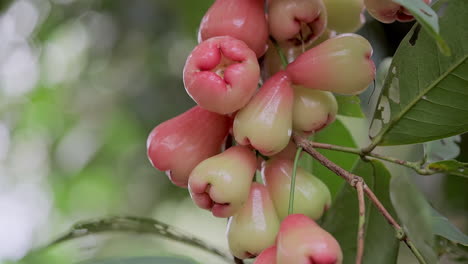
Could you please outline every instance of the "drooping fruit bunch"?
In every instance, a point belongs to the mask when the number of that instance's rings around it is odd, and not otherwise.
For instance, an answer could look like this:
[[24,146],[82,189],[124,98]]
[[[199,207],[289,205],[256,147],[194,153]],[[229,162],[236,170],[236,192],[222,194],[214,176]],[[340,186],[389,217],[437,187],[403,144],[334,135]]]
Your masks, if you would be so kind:
[[[338,242],[315,222],[330,207],[331,196],[326,184],[302,168],[297,168],[293,214],[288,215],[289,200],[296,148],[291,136],[293,131],[307,136],[316,133],[334,121],[338,112],[338,105],[333,93],[353,95],[363,92],[375,78],[375,66],[371,59],[372,47],[366,39],[352,32],[362,27],[364,6],[368,8],[371,15],[383,22],[412,20],[407,10],[389,0],[216,0],[203,17],[198,34],[199,43],[190,54],[183,70],[184,87],[197,105],[186,112],[155,127],[147,140],[148,156],[154,167],[165,172],[175,185],[187,188],[194,202],[198,207],[211,211],[214,216],[228,218],[227,237],[231,253],[239,259],[257,257],[255,263],[301,263],[330,264],[341,263],[343,256]],[[256,172],[261,172],[262,180],[255,182]]]

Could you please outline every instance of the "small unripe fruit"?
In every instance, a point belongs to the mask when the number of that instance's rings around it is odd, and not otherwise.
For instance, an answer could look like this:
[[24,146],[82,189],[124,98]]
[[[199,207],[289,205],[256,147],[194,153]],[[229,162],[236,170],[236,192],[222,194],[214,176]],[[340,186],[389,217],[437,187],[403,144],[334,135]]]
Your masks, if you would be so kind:
[[262,251],[261,253],[256,259],[254,263],[255,264],[276,264],[277,247],[276,246],[272,246]]
[[199,44],[191,53],[186,62],[183,75],[184,83],[187,92],[199,106],[207,110],[221,114],[233,113],[246,105],[257,89],[260,74],[260,70],[255,53],[243,42],[227,36],[209,39]]
[[175,185],[182,187],[187,187],[189,175],[194,167],[204,160],[219,153],[223,142],[227,135],[230,127],[230,121],[228,117],[213,113],[196,106],[180,115],[162,123],[154,128],[147,139],[147,154],[149,159],[154,167],[162,171],[166,171],[169,178]]
[[330,92],[310,89],[299,86],[294,86],[294,97],[293,122],[293,129],[307,135],[319,131],[334,121],[336,117],[338,109],[338,105],[334,95]]
[[280,44],[288,46],[304,46],[306,47],[320,36],[326,28],[327,22],[327,17],[326,10],[323,4],[322,0],[271,0],[268,9],[268,20],[270,33]]
[[349,33],[356,32],[365,22],[365,18],[363,14],[364,8],[364,0],[323,0],[326,7],[327,13],[328,22],[327,27],[330,29],[339,33]]
[[[293,212],[304,214],[313,219],[319,219],[323,214],[325,210],[329,208],[331,201],[331,195],[329,190],[323,182],[298,166],[296,173],[295,192]],[[294,162],[290,160],[284,160],[274,159],[266,162],[262,171],[262,177],[264,182],[267,187],[272,198],[278,215],[280,219],[284,219],[288,214],[290,189],[291,187],[291,180]]]
[[[370,15],[379,21],[383,23],[392,23],[396,20],[402,22],[408,22],[414,19],[413,15],[405,8],[399,4],[394,2],[391,0],[364,0],[364,3]],[[429,0],[423,0],[428,5],[431,1]],[[415,0],[420,1],[422,0]]]
[[216,0],[215,2],[206,13],[201,22],[199,33],[199,42],[218,36],[230,36],[243,41],[255,52],[257,57],[261,57],[266,52],[266,45],[268,38],[268,26],[264,12],[264,0]]
[[242,146],[234,146],[222,153],[205,160],[195,167],[189,177],[189,188],[190,194],[195,204],[201,208],[212,211],[212,214],[217,217],[228,217],[234,215],[244,204],[248,197],[252,180],[256,171],[257,163],[256,156],[249,148]]
[[280,223],[268,191],[264,185],[257,183],[252,183],[249,197],[245,205],[233,216],[229,220],[227,230],[227,236],[230,250],[233,255],[240,259],[255,257],[263,250],[268,247],[272,246],[275,242]]
[[277,240],[277,264],[290,264],[294,263],[309,264],[341,264],[343,258],[340,246],[334,237],[323,229],[312,220],[306,216],[301,214],[294,214],[288,216],[281,224]]
[[281,71],[276,74],[267,81],[247,105],[236,114],[233,126],[234,136],[237,142],[242,145],[251,145],[264,155],[269,156],[276,154],[286,147],[290,139],[292,129],[293,91],[291,85],[290,80],[285,71]]
[[360,93],[366,89],[373,80],[375,76],[375,66],[373,62],[370,58],[372,54],[372,48],[369,42],[361,36],[351,33],[349,34],[343,34],[325,41],[321,44],[300,55],[295,61],[288,65],[286,70],[290,76],[294,84],[301,85],[307,88],[321,90],[329,91],[341,94],[351,95]]

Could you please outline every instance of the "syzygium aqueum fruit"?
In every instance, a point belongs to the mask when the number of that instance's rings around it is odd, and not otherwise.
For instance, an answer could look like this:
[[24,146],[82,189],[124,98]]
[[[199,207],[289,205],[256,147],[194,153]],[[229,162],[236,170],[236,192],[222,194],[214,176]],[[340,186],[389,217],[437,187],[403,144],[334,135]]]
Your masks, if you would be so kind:
[[271,159],[283,159],[290,160],[294,161],[297,150],[297,146],[291,139],[288,144],[283,150],[276,154],[272,156],[271,155]]
[[[405,8],[399,4],[394,2],[391,0],[364,0],[364,3],[370,15],[381,22],[386,23],[391,23],[396,20],[402,22],[408,22],[413,20],[414,18],[410,12]],[[432,1],[428,0],[414,0],[417,1],[422,1],[428,4]]]
[[[293,212],[304,214],[313,219],[319,219],[329,207],[331,202],[331,195],[327,186],[320,180],[298,166],[296,173],[295,192],[293,208]],[[267,187],[272,198],[278,215],[280,219],[284,219],[288,214],[290,190],[291,186],[291,180],[294,162],[290,160],[272,159],[265,163],[262,172],[262,177],[264,182]]]
[[375,66],[373,62],[370,58],[372,54],[372,48],[369,42],[361,36],[351,33],[347,34],[343,34],[325,41],[321,44],[309,50],[302,54],[293,62],[286,69],[294,84],[301,85],[307,88],[321,90],[329,91],[341,94],[351,95],[360,93],[365,90],[375,77]]
[[256,157],[252,150],[247,147],[241,146],[234,146],[222,153],[207,159],[202,162],[195,167],[189,177],[189,188],[190,194],[195,204],[201,208],[212,211],[212,214],[217,217],[228,217],[234,215],[244,204],[248,197],[252,180],[256,171],[257,163]]
[[260,254],[260,252],[274,244],[280,223],[273,204],[267,189],[263,184],[257,183],[252,183],[248,200],[242,208],[233,216],[229,220],[227,230],[227,235],[230,251],[236,257],[242,259],[254,257]]
[[204,160],[219,153],[223,142],[227,135],[230,127],[230,121],[228,117],[207,111],[197,106],[196,106],[182,114],[162,123],[154,128],[147,139],[147,154],[149,159],[154,167],[162,171],[166,171],[169,178],[175,185],[182,187],[187,187],[189,175],[194,167]]
[[230,36],[243,41],[256,53],[257,57],[261,57],[265,53],[268,36],[268,26],[264,11],[264,0],[216,0],[204,16],[200,25],[199,34],[199,43],[212,37],[221,36]]
[[277,240],[277,264],[290,264],[294,263],[301,264],[342,264],[342,252],[340,246],[334,237],[305,215],[299,214],[292,214],[282,221]]
[[269,156],[276,154],[286,147],[290,139],[292,128],[293,92],[290,80],[285,71],[281,71],[276,74],[266,81],[257,93],[246,106],[237,113],[234,120],[233,128],[234,136],[237,142],[242,145],[250,145],[259,151],[264,155]]
[[262,251],[260,255],[256,258],[254,264],[276,264],[276,260],[277,250],[276,245],[271,247],[270,247]]
[[268,9],[268,19],[270,34],[283,46],[307,46],[320,36],[326,28],[327,22],[327,14],[322,0],[271,0]]
[[210,38],[201,43],[192,51],[187,60],[184,68],[183,77],[186,90],[198,105],[207,110],[221,114],[227,114],[237,111],[245,105],[256,91],[259,79],[260,69],[255,53],[242,41],[227,36]]
[[[261,70],[262,72],[262,76],[263,80],[266,80],[275,74],[283,69],[282,62],[277,50],[274,45],[270,40],[268,43],[268,49],[263,58]],[[288,63],[290,63],[296,59],[303,51],[302,47],[292,46],[287,46],[285,47],[281,47],[282,51],[284,54]]]
[[364,0],[323,0],[326,7],[327,13],[328,22],[327,27],[330,29],[339,33],[349,33],[356,32],[365,22],[365,18],[363,14],[364,8]]
[[319,131],[335,120],[338,109],[338,105],[334,95],[330,92],[310,89],[299,86],[294,86],[294,97],[293,120],[293,129],[307,135],[314,133]]

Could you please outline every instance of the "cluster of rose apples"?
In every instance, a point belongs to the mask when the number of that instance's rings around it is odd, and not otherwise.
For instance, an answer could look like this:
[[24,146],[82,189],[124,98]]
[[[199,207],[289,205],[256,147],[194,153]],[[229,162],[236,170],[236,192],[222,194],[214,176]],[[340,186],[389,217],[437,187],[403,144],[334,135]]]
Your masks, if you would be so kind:
[[[372,49],[368,41],[354,32],[362,26],[364,6],[376,18],[384,22],[406,21],[412,18],[408,10],[388,0],[216,0],[202,19],[199,31],[199,42],[186,61],[183,74],[185,89],[198,105],[186,112],[157,126],[150,134],[147,142],[148,156],[154,167],[166,172],[172,182],[181,187],[188,187],[191,197],[198,207],[209,210],[217,217],[229,217],[227,235],[230,249],[233,255],[241,259],[259,256],[255,263],[342,263],[342,252],[336,240],[315,222],[330,205],[331,195],[326,185],[305,170],[298,168],[295,188],[294,213],[288,216],[288,210],[295,146],[291,139],[292,130],[307,135],[317,132],[335,120],[338,106],[333,93],[351,95],[363,92],[374,79],[375,67],[371,59]],[[254,182],[256,171],[261,171],[262,183]],[[288,67],[282,66],[279,50],[283,52]]]

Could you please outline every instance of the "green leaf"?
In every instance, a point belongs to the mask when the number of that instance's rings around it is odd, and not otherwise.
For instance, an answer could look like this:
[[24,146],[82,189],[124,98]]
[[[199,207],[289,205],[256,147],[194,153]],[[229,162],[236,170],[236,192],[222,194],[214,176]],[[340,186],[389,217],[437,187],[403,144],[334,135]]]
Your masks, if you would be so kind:
[[444,160],[446,161],[441,161],[432,163],[428,165],[428,168],[432,170],[438,171],[438,172],[450,174],[464,177],[468,177],[468,163],[458,162],[460,161],[454,160]]
[[[314,141],[324,143],[339,145],[349,147],[357,147],[352,136],[343,123],[343,122],[338,119],[337,120],[314,136]],[[333,197],[335,196],[344,181],[317,161],[307,156],[310,155],[302,155],[301,162],[298,164],[303,168],[307,169],[308,168],[313,170],[307,170],[323,181],[328,187]],[[347,170],[351,170],[358,159],[357,155],[342,152],[319,149],[318,151],[343,168]]]
[[415,246],[420,252],[428,264],[437,263],[437,257],[434,251],[434,238],[431,217],[431,208],[423,196],[408,178],[405,174],[399,173],[393,175],[390,184],[390,194],[392,203],[406,233]]
[[[344,263],[355,263],[358,222],[358,209],[357,194],[355,190],[346,183],[340,191],[331,207],[324,217],[323,227],[333,235],[339,242],[343,251],[344,259]],[[396,263],[399,247],[399,243],[394,230],[374,206],[367,199],[366,204],[365,250],[363,263],[387,263],[392,264]],[[363,178],[368,186],[374,191],[376,195],[393,216],[394,215],[393,208],[390,201],[389,192],[390,173],[381,162],[374,160],[370,162],[359,161],[353,172]]]
[[196,262],[190,259],[178,257],[160,256],[155,256],[153,257],[137,257],[117,258],[113,258],[98,260],[93,260],[82,262],[80,264],[196,264]]
[[338,115],[348,116],[353,117],[360,117],[360,118],[364,117],[364,115],[361,108],[360,102],[360,98],[357,96],[355,96],[335,95],[335,97],[338,103]]
[[427,33],[435,39],[439,48],[444,55],[449,56],[451,52],[450,53],[450,49],[442,37],[439,33],[439,27],[438,16],[434,10],[428,5],[421,0],[394,0],[392,1],[398,3],[406,8],[416,19],[420,23]]
[[443,237],[455,243],[460,244],[464,246],[468,246],[468,236],[460,231],[460,230],[451,223],[449,221],[446,217],[443,216],[434,209],[432,211],[432,222],[434,233],[439,236]]
[[466,23],[466,15],[468,11],[468,0],[452,0],[447,2],[444,16],[440,18],[441,34],[448,42],[452,51],[452,56],[446,57],[442,55],[427,33],[423,31],[416,25],[402,41],[394,57],[376,108],[369,135],[374,139],[369,149],[379,145],[398,145],[425,142],[458,134],[468,131],[468,72],[468,46],[465,42],[468,38],[468,23]]

